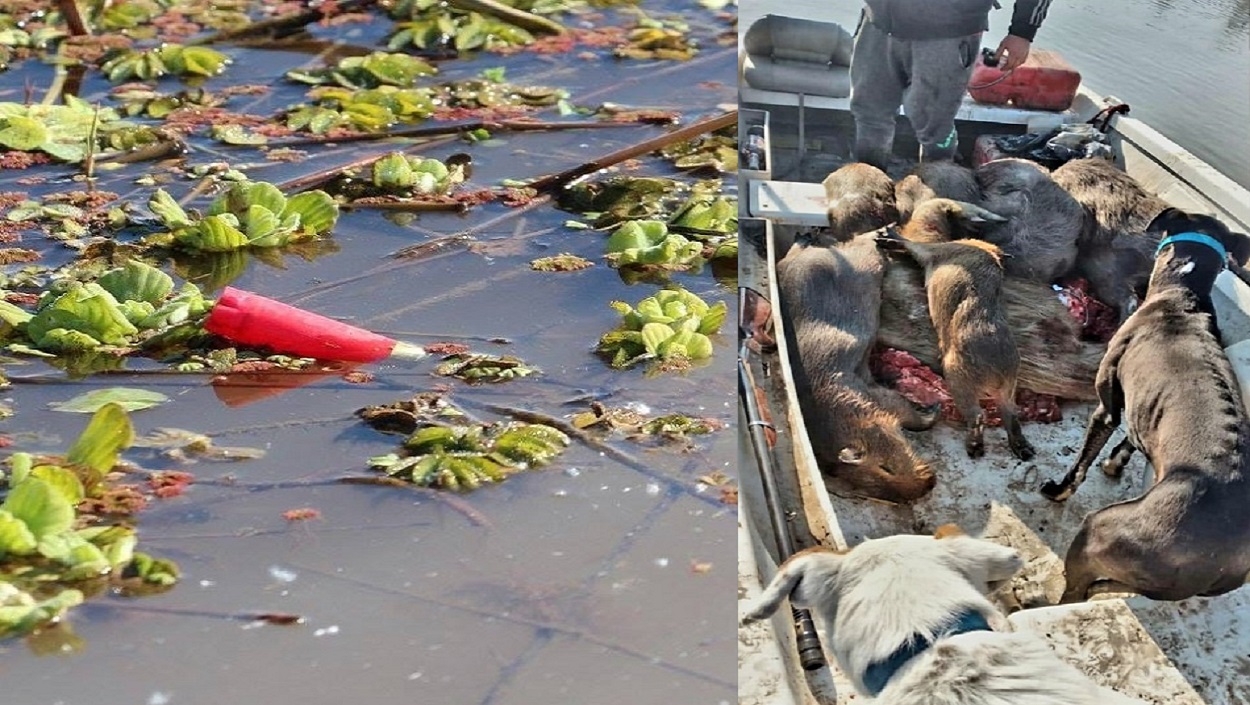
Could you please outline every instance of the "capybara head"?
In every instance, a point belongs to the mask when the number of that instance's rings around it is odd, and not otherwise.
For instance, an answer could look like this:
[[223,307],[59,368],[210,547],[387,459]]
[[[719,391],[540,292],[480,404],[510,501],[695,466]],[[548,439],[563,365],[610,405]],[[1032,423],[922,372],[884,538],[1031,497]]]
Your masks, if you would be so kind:
[[[858,414],[840,429],[836,439],[825,448],[816,450],[823,469],[866,496],[894,502],[912,502],[928,494],[935,484],[935,477],[929,466],[917,457],[895,417],[879,409],[862,409],[864,413]],[[833,457],[824,457],[820,450],[827,450]]]
[[923,202],[916,208],[911,217],[903,227],[902,234],[906,239],[918,242],[942,242],[973,237],[991,225],[1006,222],[1005,218],[974,204],[943,198],[935,198]]
[[830,243],[845,242],[858,235],[898,221],[893,182],[882,170],[867,164],[853,163],[842,167],[828,176],[823,183],[826,193]]

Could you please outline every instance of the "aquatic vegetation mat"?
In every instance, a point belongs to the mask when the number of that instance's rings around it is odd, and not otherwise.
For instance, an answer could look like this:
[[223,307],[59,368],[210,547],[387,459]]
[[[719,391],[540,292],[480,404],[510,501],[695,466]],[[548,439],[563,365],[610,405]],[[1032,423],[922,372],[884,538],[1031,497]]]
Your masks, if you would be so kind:
[[710,358],[714,352],[710,335],[716,333],[727,316],[728,308],[724,300],[710,306],[696,295],[680,287],[663,290],[640,301],[635,307],[623,302],[613,302],[612,306],[622,317],[621,325],[615,330],[603,335],[599,342],[598,351],[610,360],[614,368],[626,368],[644,361],[653,361],[652,369],[660,372],[683,368],[690,362]]
[[134,434],[127,413],[115,403],[99,408],[82,434],[64,456],[34,456],[25,452],[12,454],[2,478],[5,498],[0,503],[0,638],[25,635],[61,617],[69,609],[106,587],[136,594],[157,592],[171,587],[180,577],[176,564],[135,551],[137,537],[134,527],[81,512],[89,500],[102,498],[108,490],[106,476],[118,462],[119,453],[131,444]]
[[371,426],[391,434],[400,429],[409,433],[399,452],[369,458],[369,467],[385,472],[387,476],[425,487],[453,490],[473,490],[484,484],[497,483],[516,473],[548,464],[570,444],[569,437],[556,428],[542,424],[511,422],[473,423],[461,412],[444,400],[424,396],[394,404],[363,409],[357,412]]

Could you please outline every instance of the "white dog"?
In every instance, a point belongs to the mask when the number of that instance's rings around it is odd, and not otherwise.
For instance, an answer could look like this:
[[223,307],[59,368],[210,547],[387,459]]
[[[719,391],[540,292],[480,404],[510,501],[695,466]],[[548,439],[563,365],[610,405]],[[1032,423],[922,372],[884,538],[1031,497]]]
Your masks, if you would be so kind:
[[902,535],[866,541],[845,554],[821,547],[802,551],[785,561],[756,604],[743,619],[744,624],[770,617],[788,596],[794,606],[810,609],[818,617],[824,643],[859,692],[891,705],[1145,705],[1097,685],[1073,667],[1060,660],[1046,644],[1032,634],[994,631],[990,625],[1005,626],[1007,622],[985,596],[989,583],[1009,579],[1024,566],[1016,550],[965,535],[954,526],[945,526],[934,536]]

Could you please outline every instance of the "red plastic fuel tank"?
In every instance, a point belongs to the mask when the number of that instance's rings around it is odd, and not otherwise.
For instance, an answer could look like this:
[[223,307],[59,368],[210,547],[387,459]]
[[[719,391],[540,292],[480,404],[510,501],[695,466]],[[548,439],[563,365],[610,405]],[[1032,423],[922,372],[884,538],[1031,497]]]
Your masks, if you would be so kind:
[[1027,61],[1004,79],[1004,71],[977,62],[969,82],[969,92],[973,99],[980,103],[994,105],[1012,105],[1023,109],[1057,111],[1066,110],[1071,106],[1081,79],[1080,75],[1056,52],[1037,49],[1031,49]]

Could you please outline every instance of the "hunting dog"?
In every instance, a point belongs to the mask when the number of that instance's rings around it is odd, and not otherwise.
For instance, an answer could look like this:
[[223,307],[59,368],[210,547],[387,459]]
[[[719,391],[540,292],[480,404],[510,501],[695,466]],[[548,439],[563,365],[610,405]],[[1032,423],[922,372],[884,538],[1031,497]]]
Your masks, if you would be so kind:
[[1067,553],[1065,602],[1084,600],[1095,583],[1106,582],[1160,601],[1222,594],[1242,586],[1250,569],[1250,424],[1237,382],[1220,340],[1211,297],[1214,282],[1232,253],[1245,248],[1245,236],[1232,233],[1215,218],[1168,209],[1154,221],[1162,236],[1144,302],[1113,335],[1095,381],[1099,403],[1089,421],[1083,447],[1073,468],[1061,482],[1047,482],[1042,491],[1050,500],[1063,501],[1074,492],[1115,429],[1125,420],[1128,437],[1114,448],[1102,469],[1110,477],[1118,477],[1135,449],[1143,452],[1156,473],[1154,485],[1138,499],[1117,503],[1088,514]]
[[1016,550],[966,535],[952,525],[940,528],[935,536],[899,535],[865,541],[845,554],[821,547],[802,551],[785,561],[756,604],[742,620],[744,624],[770,617],[788,596],[793,606],[809,608],[818,617],[822,640],[859,693],[890,705],[1144,705],[1094,684],[1074,667],[1060,660],[1046,644],[1032,634],[1001,631],[1010,626],[986,597],[990,583],[1009,579],[1024,566]]

